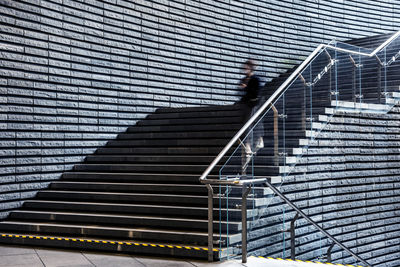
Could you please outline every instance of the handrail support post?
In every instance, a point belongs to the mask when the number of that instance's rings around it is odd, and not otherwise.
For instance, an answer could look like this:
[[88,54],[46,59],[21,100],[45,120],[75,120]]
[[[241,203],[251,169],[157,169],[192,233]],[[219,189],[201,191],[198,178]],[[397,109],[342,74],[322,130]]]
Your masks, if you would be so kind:
[[382,65],[378,64],[378,72],[377,79],[378,87],[377,85],[378,91],[378,103],[381,104],[382,102],[381,103],[382,94],[381,77]]
[[279,132],[278,125],[278,111],[274,105],[272,105],[273,112],[274,114],[273,125],[274,143],[274,165],[277,166],[279,165],[279,137],[278,130]]
[[332,250],[335,244],[336,243],[332,243],[328,249],[327,252],[327,262],[331,262],[332,261],[332,257],[331,256]]
[[243,186],[242,189],[242,203],[241,207],[242,231],[242,263],[247,263],[247,198],[251,189],[251,185],[247,186]]
[[295,260],[296,253],[295,250],[295,223],[296,221],[299,217],[299,213],[297,212],[295,216],[291,222],[290,225],[290,233],[291,251],[291,259],[294,260]]
[[378,103],[381,104],[382,91],[381,78],[382,67],[384,64],[376,54],[375,57],[377,61],[377,79],[378,99]]
[[208,261],[211,262],[213,261],[213,197],[214,195],[212,186],[210,184],[206,184],[206,186],[208,190]]
[[353,66],[352,67],[352,98],[355,103],[356,101],[356,70],[358,67],[357,63],[355,61],[351,55],[349,55],[349,58]]

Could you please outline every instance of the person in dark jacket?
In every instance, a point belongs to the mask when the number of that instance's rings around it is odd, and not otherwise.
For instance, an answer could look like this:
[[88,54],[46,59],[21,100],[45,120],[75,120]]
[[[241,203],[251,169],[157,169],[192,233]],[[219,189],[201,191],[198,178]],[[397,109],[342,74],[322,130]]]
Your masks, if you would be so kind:
[[241,102],[247,105],[251,109],[255,107],[258,103],[259,99],[260,85],[260,81],[258,76],[254,73],[256,65],[255,65],[254,61],[250,60],[247,60],[244,65],[244,67],[245,77],[241,79],[240,86],[241,88],[245,90],[245,94],[243,96],[241,100]]
[[[259,106],[260,98],[260,81],[259,77],[255,73],[256,65],[253,60],[247,60],[244,64],[244,69],[245,77],[241,79],[239,86],[245,91],[245,93],[240,101],[243,107],[244,123],[245,123],[254,115],[257,110]],[[242,173],[245,173],[247,166],[255,153],[261,148],[264,147],[263,136],[264,134],[263,123],[259,123],[256,125],[252,125],[246,133],[247,135],[243,144],[244,147],[242,165]]]

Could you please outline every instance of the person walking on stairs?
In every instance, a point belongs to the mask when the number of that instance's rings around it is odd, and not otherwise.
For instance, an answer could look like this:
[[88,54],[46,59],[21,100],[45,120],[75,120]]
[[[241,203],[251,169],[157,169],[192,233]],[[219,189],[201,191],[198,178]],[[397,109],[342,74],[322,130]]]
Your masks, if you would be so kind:
[[[245,77],[242,78],[239,85],[245,92],[240,102],[242,103],[244,119],[245,124],[254,114],[258,110],[259,106],[260,98],[260,79],[255,73],[256,64],[253,60],[249,59],[244,64],[244,71]],[[263,136],[264,134],[263,123],[258,123],[255,128],[253,124],[246,133],[245,141],[242,144],[243,147],[242,152],[242,174],[246,174],[246,169],[254,155],[260,148],[264,147]]]

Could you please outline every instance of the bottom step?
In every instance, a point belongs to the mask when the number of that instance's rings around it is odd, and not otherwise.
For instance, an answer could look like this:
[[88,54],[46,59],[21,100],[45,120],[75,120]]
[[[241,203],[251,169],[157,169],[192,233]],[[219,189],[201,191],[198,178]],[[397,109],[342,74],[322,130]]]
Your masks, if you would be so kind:
[[310,267],[337,266],[360,267],[364,267],[362,266],[351,265],[345,264],[339,264],[324,262],[301,260],[296,259],[296,260],[277,258],[266,257],[266,258],[262,257],[258,257],[250,256],[246,265],[247,266],[266,266],[293,267]]
[[[77,237],[50,236],[44,235],[28,235],[2,232],[4,233],[0,233],[0,243],[8,244],[53,247],[87,250],[96,250],[121,253],[154,255],[180,257],[185,257],[203,259],[207,259],[208,255],[208,248],[203,246],[187,246],[183,244],[149,243],[137,242],[133,240],[120,240],[98,239],[92,239]],[[215,248],[213,252],[214,260],[218,260],[224,257],[224,250],[222,250]]]

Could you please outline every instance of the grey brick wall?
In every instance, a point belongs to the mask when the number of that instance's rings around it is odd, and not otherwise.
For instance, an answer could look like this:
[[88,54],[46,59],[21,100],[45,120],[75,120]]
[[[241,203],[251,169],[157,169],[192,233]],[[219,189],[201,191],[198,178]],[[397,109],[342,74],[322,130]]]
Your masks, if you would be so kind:
[[32,197],[38,189],[43,188],[100,146],[159,107],[175,107],[212,104],[219,105],[230,104],[238,99],[237,83],[242,62],[249,57],[255,58],[260,62],[259,72],[267,82],[302,60],[318,43],[327,41],[334,37],[344,40],[394,31],[400,24],[398,16],[400,4],[393,0],[385,1],[323,1],[307,0],[251,1],[177,0],[171,1],[159,0],[144,1],[100,0],[0,0],[0,209],[4,217],[8,210],[18,207],[23,199]]

